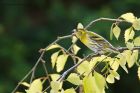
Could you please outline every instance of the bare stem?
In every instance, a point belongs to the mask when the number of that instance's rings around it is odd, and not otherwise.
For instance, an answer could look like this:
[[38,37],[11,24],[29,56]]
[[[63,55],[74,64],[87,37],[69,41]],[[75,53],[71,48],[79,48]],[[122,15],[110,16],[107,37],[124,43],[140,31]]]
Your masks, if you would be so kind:
[[118,19],[105,18],[99,18],[97,19],[92,21],[84,28],[87,29],[90,27],[90,26],[99,21],[107,21],[120,22],[124,22],[131,23],[129,22],[124,20]]

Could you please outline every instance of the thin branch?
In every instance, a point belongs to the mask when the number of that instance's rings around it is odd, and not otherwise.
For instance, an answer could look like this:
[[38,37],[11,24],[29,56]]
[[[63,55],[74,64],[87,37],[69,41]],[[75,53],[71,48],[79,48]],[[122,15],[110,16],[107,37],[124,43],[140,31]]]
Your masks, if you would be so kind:
[[107,21],[120,22],[124,22],[131,23],[129,22],[124,20],[118,19],[105,18],[99,18],[97,19],[92,21],[84,28],[87,29],[90,27],[90,26],[99,21]]
[[[120,48],[116,48],[121,52],[125,50],[128,50],[128,48],[126,47],[118,47]],[[135,47],[131,50],[140,50],[140,47]]]
[[60,41],[60,40],[72,37],[72,35],[65,35],[67,36],[57,37],[58,38],[44,49],[40,50],[41,54],[36,63],[30,71],[24,76],[22,80],[20,80],[20,81],[17,86],[16,86],[12,92],[12,93],[16,93],[15,92],[23,81],[32,73],[31,80],[30,80],[31,82],[34,76],[34,72],[37,66],[42,59],[45,53],[46,49],[47,49],[52,45]]
[[94,54],[90,54],[83,59],[83,60],[71,67],[63,73],[57,81],[61,81],[64,80],[64,79],[68,73],[72,71],[72,70],[76,68],[82,63],[89,58],[91,58],[91,55],[93,57],[94,56],[98,56],[100,54],[96,54],[92,55]]

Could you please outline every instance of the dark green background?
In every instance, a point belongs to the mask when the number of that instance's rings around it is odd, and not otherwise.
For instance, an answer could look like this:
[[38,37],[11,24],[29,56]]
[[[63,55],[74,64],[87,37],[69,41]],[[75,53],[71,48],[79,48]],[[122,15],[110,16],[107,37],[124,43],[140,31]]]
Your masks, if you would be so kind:
[[[54,40],[55,40],[57,36],[61,36],[71,34],[71,30],[75,28],[79,21],[85,25],[91,21],[97,18],[101,17],[105,17],[116,18],[122,14],[128,12],[133,12],[136,16],[140,17],[140,0],[0,0],[0,76],[0,93],[10,93],[16,85],[19,80],[28,72],[35,63],[39,56],[38,49],[43,48]],[[107,93],[140,93],[140,83],[137,77],[137,70],[134,66],[129,73],[129,75],[125,74],[123,70],[120,71],[121,76],[121,80],[116,82],[114,85],[110,85],[109,90],[108,88]],[[109,40],[110,22],[99,22],[90,29],[96,32],[104,37]],[[112,44],[116,46],[121,46],[123,41],[123,36],[119,40],[113,39]],[[39,70],[37,76],[38,77],[44,74],[42,70]],[[67,41],[62,42],[67,46]],[[51,65],[47,65],[48,68]],[[45,56],[48,58],[50,56]],[[121,34],[123,34],[123,30],[122,32]]]

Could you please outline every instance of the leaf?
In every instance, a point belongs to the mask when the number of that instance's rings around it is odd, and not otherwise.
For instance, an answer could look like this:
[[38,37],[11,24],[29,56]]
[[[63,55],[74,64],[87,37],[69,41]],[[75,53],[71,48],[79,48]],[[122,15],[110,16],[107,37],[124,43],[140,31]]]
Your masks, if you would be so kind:
[[126,50],[123,52],[126,58],[127,63],[129,68],[130,68],[132,63],[134,62],[131,61],[131,57],[132,51],[130,50]]
[[131,68],[137,60],[138,58],[138,50],[133,50],[133,52],[130,58],[130,63],[128,65],[129,68]]
[[104,91],[106,83],[105,78],[100,74],[95,71],[94,74],[95,81],[97,88],[96,89],[96,93],[102,93]]
[[114,76],[111,74],[109,74],[106,79],[107,82],[110,83],[114,83],[115,81]]
[[[57,81],[60,77],[60,75],[58,74],[52,74],[50,75],[52,80],[53,81]],[[63,82],[61,82],[59,88],[60,89],[62,89]]]
[[52,80],[53,81],[57,81],[60,76],[59,74],[52,74],[50,75]]
[[75,88],[69,88],[71,89],[67,89],[63,92],[66,93],[76,93],[74,89]]
[[112,40],[113,34],[113,28],[115,24],[113,24],[111,25],[110,34],[110,40]]
[[82,81],[81,81],[79,76],[75,73],[71,73],[68,77],[67,80],[73,84],[76,85],[81,85],[82,83]]
[[133,26],[135,30],[140,30],[140,18],[138,19],[137,19],[133,22]]
[[46,51],[57,48],[61,48],[60,47],[58,44],[54,44],[52,45],[46,49]]
[[133,39],[133,38],[135,34],[134,29],[133,31],[132,27],[131,27],[127,29],[126,30],[124,35],[125,41],[126,43],[129,39]]
[[109,62],[111,68],[115,71],[117,71],[119,67],[119,61],[116,57],[115,59],[111,59],[113,60]]
[[83,83],[84,93],[96,93],[96,88],[95,90],[96,84],[95,86],[95,81],[91,74],[89,76],[85,76],[83,80]]
[[130,42],[127,42],[126,45],[129,50],[132,50],[134,48],[134,44]]
[[54,68],[56,62],[58,57],[58,55],[60,51],[56,52],[51,55],[51,58],[52,68]]
[[57,93],[59,89],[60,85],[60,82],[58,81],[51,81],[50,86],[51,84],[52,91],[54,91],[54,93]]
[[74,43],[73,48],[74,54],[76,55],[81,48],[79,47],[75,44]]
[[118,80],[120,80],[120,76],[116,71],[112,70],[110,70],[110,72],[114,77],[115,78]]
[[133,13],[126,13],[122,15],[121,14],[121,18],[122,18],[127,21],[133,23],[136,18]]
[[77,28],[78,29],[83,29],[85,27],[81,24],[83,23],[78,23]]
[[42,93],[42,89],[43,89],[42,83],[40,79],[37,79],[33,81],[30,86],[28,90],[25,91],[28,93]]
[[[86,75],[91,71],[89,67],[89,62],[87,61],[85,61],[81,63],[77,68],[78,73],[83,74],[83,72],[85,76]],[[80,60],[79,61],[80,63]]]
[[61,72],[63,70],[68,57],[68,55],[66,54],[61,54],[63,55],[59,55],[57,59],[56,66],[56,68],[57,72]]
[[29,88],[30,86],[31,85],[26,82],[22,82],[21,85],[23,85]]
[[137,70],[139,81],[140,79],[140,67],[138,67],[138,72]]
[[76,36],[73,36],[72,39],[72,43],[76,43],[77,39],[78,40]]
[[115,25],[115,26],[112,30],[113,33],[117,40],[118,40],[121,30],[118,26],[119,25]]
[[140,36],[139,36],[135,38],[134,41],[134,45],[136,46],[140,46]]

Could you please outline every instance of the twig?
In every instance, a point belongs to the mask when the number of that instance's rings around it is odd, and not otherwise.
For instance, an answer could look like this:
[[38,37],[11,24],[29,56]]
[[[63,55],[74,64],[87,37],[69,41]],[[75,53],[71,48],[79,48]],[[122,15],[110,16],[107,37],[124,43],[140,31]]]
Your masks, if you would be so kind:
[[[77,67],[86,60],[92,56],[93,58],[93,55],[94,54],[89,54],[88,56],[83,59],[83,60],[71,67],[63,73],[60,77],[60,79],[59,77],[57,81],[61,81],[65,78],[67,74]],[[95,54],[94,56],[96,56],[100,54]]]
[[[33,67],[23,78],[18,84],[12,92],[12,93],[16,93],[15,92],[22,82],[32,73],[31,79],[30,82],[31,82],[34,76],[34,72],[37,66],[42,59],[44,55],[46,50],[43,49],[43,50],[40,51],[42,52],[36,63]],[[66,35],[68,36],[56,37],[58,38],[44,49],[48,49],[51,45],[52,45],[63,39],[69,38],[73,36],[71,35]]]
[[[121,52],[125,50],[128,50],[128,48],[126,47],[118,47],[120,48],[116,48]],[[140,50],[140,47],[135,47],[131,50]]]
[[124,22],[131,23],[129,22],[124,20],[118,19],[105,18],[99,18],[97,19],[92,21],[84,28],[87,29],[96,22],[101,21],[107,21],[120,22]]

